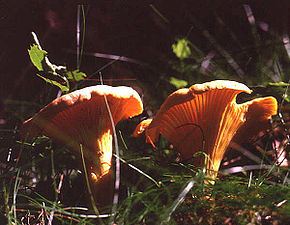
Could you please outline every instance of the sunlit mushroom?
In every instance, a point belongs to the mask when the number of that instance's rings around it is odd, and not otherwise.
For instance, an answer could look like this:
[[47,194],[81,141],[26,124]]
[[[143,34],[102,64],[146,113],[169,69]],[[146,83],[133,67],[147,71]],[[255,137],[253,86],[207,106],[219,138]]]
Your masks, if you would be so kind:
[[150,124],[152,121],[152,119],[146,119],[142,121],[138,124],[133,133],[133,137],[137,137],[144,133],[144,132]]
[[243,143],[254,137],[256,135],[261,131],[264,131],[270,128],[270,123],[269,119],[270,119],[272,115],[276,115],[277,113],[277,102],[275,98],[273,97],[267,97],[263,98],[258,98],[243,104],[248,104],[248,110],[246,114],[246,123],[243,124],[239,129],[233,139],[234,142],[239,143]]
[[[147,141],[155,143],[158,139],[160,134],[166,137],[180,153],[183,160],[187,160],[193,164],[199,166],[205,166],[210,171],[218,171],[223,156],[229,144],[239,128],[242,126],[242,133],[246,132],[249,124],[250,128],[256,121],[257,123],[268,119],[277,112],[277,103],[276,99],[272,97],[260,98],[241,104],[236,104],[236,97],[239,93],[244,92],[250,94],[251,90],[243,84],[233,81],[218,80],[201,84],[196,84],[187,89],[186,88],[178,90],[170,95],[165,101],[146,130]],[[192,157],[196,152],[205,152],[209,157],[206,161],[200,157]],[[216,173],[210,173],[210,177],[215,178]]]
[[108,173],[111,167],[112,153],[112,124],[106,104],[105,99],[106,98],[115,126],[120,120],[139,115],[143,110],[143,106],[140,97],[136,91],[129,87],[122,86],[118,87],[113,87],[105,85],[98,85],[81,89],[62,96],[56,99],[42,109],[34,116],[30,119],[24,122],[21,132],[23,139],[40,135],[45,135],[65,145],[77,155],[80,156],[80,145],[82,145],[87,169],[93,182],[97,182]]

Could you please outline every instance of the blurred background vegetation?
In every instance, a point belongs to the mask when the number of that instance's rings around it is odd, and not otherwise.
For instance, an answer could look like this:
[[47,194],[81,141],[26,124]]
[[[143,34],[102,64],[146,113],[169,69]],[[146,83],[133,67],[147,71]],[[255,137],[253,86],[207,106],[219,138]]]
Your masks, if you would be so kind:
[[[142,97],[145,109],[143,115],[130,121],[124,121],[117,126],[122,159],[140,169],[141,173],[126,164],[122,164],[120,203],[116,220],[118,224],[159,224],[171,218],[170,223],[185,224],[272,224],[284,224],[289,218],[289,171],[287,167],[278,167],[273,143],[279,145],[289,158],[289,100],[290,47],[289,38],[290,4],[288,0],[274,1],[231,1],[227,0],[169,1],[80,1],[81,7],[68,1],[53,1],[33,0],[23,1],[11,0],[0,3],[1,50],[0,57],[0,136],[1,220],[14,224],[23,220],[23,224],[48,223],[53,218],[54,224],[94,224],[97,220],[86,215],[92,213],[76,207],[89,207],[86,197],[86,188],[83,176],[77,172],[79,168],[74,157],[62,146],[58,146],[49,139],[42,137],[24,147],[20,161],[16,162],[20,150],[19,129],[23,121],[29,118],[60,94],[59,88],[46,82],[37,76],[38,70],[30,61],[28,50],[34,42],[30,32],[36,33],[43,49],[47,51],[49,60],[57,65],[67,66],[68,71],[79,70],[87,75],[86,79],[79,81],[70,81],[71,90],[98,84],[100,71],[105,83],[113,86],[124,85],[133,87]],[[176,89],[216,79],[227,79],[242,82],[254,91],[252,95],[241,95],[240,101],[260,96],[275,96],[279,103],[280,116],[273,117],[273,129],[257,138],[254,143],[245,143],[244,147],[270,167],[227,175],[221,173],[215,185],[203,185],[203,170],[176,162],[176,154],[165,140],[161,140],[158,151],[154,150],[141,139],[131,138],[132,130],[141,119],[153,116],[167,96]],[[224,170],[240,165],[246,166],[260,163],[231,149],[224,162]],[[77,36],[78,18],[80,26],[80,40],[81,57],[77,60]],[[61,180],[62,184],[60,194],[55,191]],[[193,185],[189,194],[185,193],[187,185]],[[146,172],[156,183],[146,177]],[[206,199],[210,194],[215,200]],[[185,201],[179,204],[177,199]]]

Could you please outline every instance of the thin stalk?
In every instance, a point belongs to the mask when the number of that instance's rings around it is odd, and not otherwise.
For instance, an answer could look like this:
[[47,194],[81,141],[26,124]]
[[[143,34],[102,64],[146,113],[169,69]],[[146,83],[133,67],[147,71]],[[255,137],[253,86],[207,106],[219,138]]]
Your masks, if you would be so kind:
[[[76,39],[77,43],[76,42],[77,48],[77,68],[79,71],[79,69],[81,65],[81,61],[83,53],[84,46],[84,42],[86,29],[86,21],[84,5],[78,5],[77,10],[77,30],[76,35],[77,35]],[[82,27],[83,29],[81,33],[81,14],[82,16]]]
[[55,191],[55,200],[53,204],[52,211],[51,209],[50,215],[48,221],[48,225],[52,225],[53,217],[54,217],[54,213],[56,205],[58,198],[58,194],[56,190],[57,190],[56,187],[55,175],[54,160],[54,153],[52,148],[51,150],[51,167],[52,172],[51,176],[53,180],[53,187]]
[[168,224],[168,223],[170,220],[172,214],[176,209],[184,200],[189,191],[191,190],[194,185],[195,181],[193,177],[188,183],[186,186],[176,199],[173,203],[171,207],[169,208],[168,213],[168,214],[167,218],[162,221],[161,224]]
[[[86,162],[85,164],[83,149],[82,144],[80,144],[80,149],[81,157],[83,168],[83,169],[85,176],[86,182],[88,189],[89,194],[93,209],[96,215],[99,215],[100,214],[96,206],[95,200],[94,200],[93,196],[89,182],[89,180],[86,167]],[[100,222],[103,224],[101,220]]]
[[80,66],[83,53],[84,45],[85,36],[86,28],[86,21],[85,12],[84,5],[83,4],[81,8],[82,8],[83,24],[82,40],[80,52],[80,55],[79,68]]
[[288,170],[283,181],[283,186],[287,184],[287,180],[289,175],[289,171]]
[[125,147],[126,150],[128,150],[128,148],[122,135],[122,132],[119,130],[120,137],[124,147]]
[[[88,76],[88,78],[90,78],[94,76],[94,75],[98,73],[99,75],[100,73],[100,72],[109,66],[118,61],[118,59],[115,59],[107,63],[96,71]],[[102,82],[101,83],[102,85]]]
[[248,187],[249,189],[251,185],[253,172],[251,170],[250,172],[249,180],[248,185]]
[[[127,165],[131,168],[138,172],[150,180],[159,188],[161,187],[161,182],[158,182],[153,178],[144,172],[133,165],[127,162],[123,159],[119,157],[119,158],[119,160],[123,163]],[[118,157],[116,154],[113,154],[117,159]]]
[[19,179],[20,169],[21,168],[19,168],[16,175],[14,187],[13,194],[13,205],[12,203],[11,211],[13,211],[13,215],[15,223],[17,224],[17,220],[16,207],[16,201],[17,195],[21,180]]
[[[141,174],[150,180],[159,188],[160,188],[162,183],[160,181],[158,182],[153,178],[144,172],[133,165],[129,163],[123,159],[119,157],[120,161],[127,165]],[[123,144],[126,150],[128,150],[128,148],[122,135],[121,131],[119,131],[120,136]],[[116,158],[117,158],[117,155],[113,154]]]
[[286,34],[284,34],[283,37],[283,43],[288,56],[290,59],[290,43],[289,36]]
[[169,23],[169,21],[156,7],[152,4],[150,4],[150,6],[152,9],[164,22]]
[[76,40],[77,44],[76,42],[77,51],[76,49],[77,53],[76,51],[77,59],[77,69],[79,69],[80,63],[80,15],[81,7],[79,4],[77,7],[77,25]]
[[[120,159],[119,154],[118,141],[113,118],[106,96],[104,94],[104,98],[105,102],[107,108],[111,123],[114,139],[115,150],[116,154],[116,162],[115,185],[115,192],[113,198],[113,204],[111,213],[112,215],[110,219],[109,224],[114,224],[114,218],[116,214],[118,204],[119,196],[120,178]],[[100,77],[101,85],[103,85],[102,75],[103,74],[99,73]]]

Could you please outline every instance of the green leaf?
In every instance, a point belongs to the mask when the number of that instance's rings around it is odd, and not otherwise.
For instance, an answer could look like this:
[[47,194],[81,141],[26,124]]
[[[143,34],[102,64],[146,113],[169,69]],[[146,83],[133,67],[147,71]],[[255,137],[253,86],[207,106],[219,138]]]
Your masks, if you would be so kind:
[[189,46],[190,42],[188,40],[184,39],[178,39],[177,42],[172,45],[172,49],[175,54],[179,59],[183,59],[188,58],[191,54],[191,50]]
[[64,92],[68,92],[69,90],[69,85],[67,81],[65,86],[57,81],[52,80],[44,77],[38,74],[36,75],[38,76],[44,80],[48,83],[52,84],[58,87]]
[[67,73],[67,77],[69,80],[73,80],[78,81],[83,80],[86,76],[86,74],[82,72],[78,71],[80,70],[75,70],[73,71],[68,71]]
[[45,57],[47,54],[48,53],[44,50],[41,50],[38,45],[34,44],[33,44],[28,51],[30,58],[33,64],[39,71],[43,71],[44,70],[43,65],[45,58]]
[[285,87],[289,86],[289,84],[284,82],[278,82],[276,83],[268,83],[269,85],[274,86],[280,86]]
[[177,89],[182,88],[188,85],[188,82],[184,80],[179,79],[174,77],[170,77],[170,78],[169,82],[177,88]]

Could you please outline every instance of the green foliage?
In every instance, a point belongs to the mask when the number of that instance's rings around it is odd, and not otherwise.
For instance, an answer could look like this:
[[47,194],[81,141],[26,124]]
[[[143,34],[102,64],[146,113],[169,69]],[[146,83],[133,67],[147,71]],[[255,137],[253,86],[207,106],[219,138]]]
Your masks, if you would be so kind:
[[284,82],[272,83],[270,81],[269,85],[274,86],[286,87],[290,85],[289,84]]
[[170,77],[170,78],[169,82],[178,89],[185,87],[188,85],[188,82],[184,80],[179,79],[174,77]]
[[38,45],[34,44],[32,45],[31,45],[29,50],[28,50],[31,61],[36,68],[40,71],[44,71],[43,64],[45,60],[46,55],[47,57],[47,52],[45,50],[41,50]]
[[[195,31],[194,35],[191,35],[193,28],[189,29],[188,33],[172,44],[172,50],[178,59],[174,58],[169,59],[166,63],[175,71],[174,76],[177,79],[181,79],[187,81],[189,85],[206,81],[220,79],[226,79],[239,81],[250,86],[256,86],[271,87],[271,95],[280,96],[278,99],[283,99],[289,103],[289,94],[281,95],[281,92],[286,92],[289,81],[289,77],[290,69],[289,58],[281,37],[276,36],[270,32],[260,32],[257,24],[250,24],[249,31],[253,36],[253,40],[247,40],[239,39],[239,36],[226,26],[227,23],[216,15],[217,24],[216,30],[210,30],[206,27],[203,27],[201,21],[196,21]],[[172,84],[171,80],[168,81]]]
[[191,55],[191,50],[189,46],[190,42],[184,38],[182,39],[178,39],[177,42],[172,45],[172,49],[175,54],[178,58],[182,60],[183,59],[189,58]]
[[28,50],[30,58],[31,61],[36,68],[41,72],[43,72],[41,75],[37,73],[37,77],[38,76],[48,83],[56,86],[62,90],[60,91],[67,92],[71,89],[70,88],[69,80],[75,81],[79,81],[84,79],[86,76],[86,74],[78,70],[68,71],[66,67],[64,66],[58,66],[54,64],[51,63],[48,58],[48,53],[44,50],[42,49],[35,33],[32,33],[35,43],[36,44],[31,45],[29,50]]
[[[36,75],[38,76],[48,83],[56,86],[60,88],[62,90],[60,91],[67,92],[69,91],[69,86],[67,82],[66,81],[66,85],[64,85],[61,83],[57,81],[47,78],[44,77],[38,74]],[[64,77],[63,79],[65,79]]]
[[83,80],[86,76],[86,74],[82,72],[81,72],[78,70],[74,70],[72,71],[68,71],[67,73],[67,77],[69,80],[73,80],[78,81]]

